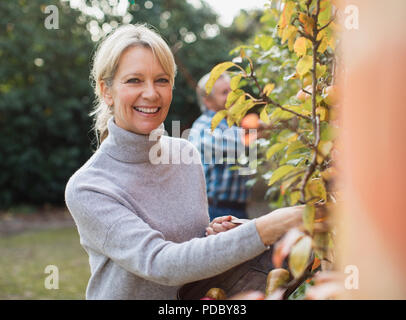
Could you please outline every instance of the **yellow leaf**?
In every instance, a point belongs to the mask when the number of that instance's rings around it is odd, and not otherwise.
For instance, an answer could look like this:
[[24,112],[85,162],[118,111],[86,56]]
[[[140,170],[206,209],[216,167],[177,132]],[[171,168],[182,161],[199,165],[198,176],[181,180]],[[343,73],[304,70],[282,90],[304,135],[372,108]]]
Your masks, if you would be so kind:
[[267,97],[268,96],[269,96],[275,87],[275,84],[273,83],[269,83],[264,87],[263,91]]
[[297,204],[301,197],[300,191],[295,191],[290,194],[290,205],[293,206]]
[[306,44],[306,38],[302,37],[300,37],[295,41],[294,46],[294,50],[298,57],[300,57],[306,54],[307,47]]
[[297,228],[292,228],[284,234],[282,238],[275,243],[272,255],[272,261],[275,267],[278,268],[282,267],[283,262],[288,255],[291,250],[292,246],[296,244],[299,240],[306,235]]
[[288,149],[286,151],[286,155],[288,155],[295,151],[304,147],[306,146],[301,142],[302,141],[296,140],[292,142],[289,145]]
[[306,184],[305,191],[307,199],[313,199],[307,203],[313,204],[321,200],[326,201],[327,199],[327,193],[324,184],[320,178],[316,178],[318,179],[313,179]]
[[267,277],[266,284],[265,295],[267,296],[271,294],[277,289],[289,281],[290,275],[289,271],[285,269],[279,268],[281,269],[274,269],[270,271]]
[[233,117],[229,116],[228,118],[227,116],[227,121],[228,127],[230,127],[235,123],[235,119]]
[[284,29],[290,22],[291,17],[294,12],[295,7],[295,3],[292,1],[288,1],[285,5],[279,21],[278,25],[280,29]]
[[218,112],[214,115],[214,116],[211,122],[211,131],[213,131],[224,118],[227,114],[228,111],[226,110],[222,110]]
[[244,91],[240,89],[236,89],[238,90],[232,91],[228,94],[225,106],[225,108],[229,108],[241,95],[244,95]]
[[296,30],[295,32],[293,32],[290,36],[288,40],[288,47],[290,51],[292,51],[294,47],[294,43],[296,38],[297,32]]
[[328,121],[328,109],[324,107],[320,106],[316,108],[316,114],[320,116],[320,120],[323,121]]
[[310,17],[303,13],[300,13],[299,16],[299,20],[303,25],[305,33],[311,35],[312,37],[313,33],[314,24],[314,19]]
[[260,113],[260,118],[264,123],[269,124],[270,122],[269,116],[267,112],[267,107],[265,106]]
[[306,55],[300,59],[296,67],[297,72],[301,77],[308,73],[312,67],[313,63],[313,57],[311,56]]
[[317,52],[322,53],[324,53],[326,50],[329,44],[329,42],[327,38],[328,37],[323,37],[321,42],[317,50]]
[[231,79],[230,84],[231,91],[232,89],[233,91],[239,88],[238,87],[240,81],[242,77],[242,75],[240,74],[235,76]]
[[267,151],[266,155],[266,159],[268,160],[275,154],[283,149],[287,144],[286,142],[280,142],[282,143],[277,143],[271,146]]
[[221,75],[222,74],[228,69],[236,65],[232,62],[224,62],[217,65],[211,70],[209,79],[206,84],[205,89],[206,87],[206,93],[209,95],[215,83]]
[[269,181],[268,186],[270,186],[282,178],[295,169],[296,169],[294,166],[290,165],[284,165],[275,170],[272,175]]
[[318,150],[324,157],[328,156],[334,145],[333,142],[329,141],[320,141],[319,145],[318,146]]
[[283,45],[293,33],[297,32],[297,28],[295,26],[291,25],[289,25],[289,26],[285,28],[282,34],[282,38],[281,42]]
[[245,95],[243,95],[239,97],[235,103],[229,110],[229,115],[234,118],[237,117],[238,113],[239,113],[244,109],[245,105]]
[[329,22],[331,18],[332,8],[331,1],[329,0],[322,0],[320,4],[320,10],[318,18],[318,22],[320,26],[321,28]]
[[303,216],[302,216],[304,228],[311,234],[313,234],[314,227],[315,211],[315,207],[312,205],[306,205],[304,210],[303,212]]
[[245,51],[244,48],[241,48],[240,51],[240,56],[242,59],[246,57]]
[[332,36],[329,41],[329,45],[334,51],[336,47],[336,40],[334,36]]
[[314,250],[317,255],[320,259],[325,259],[327,256],[328,249],[330,240],[330,236],[329,232],[316,232],[313,238],[313,244]]
[[293,246],[289,256],[289,268],[293,276],[297,278],[301,276],[305,270],[307,265],[308,265],[312,247],[312,238],[306,236],[301,239]]
[[327,70],[327,66],[325,65],[321,65],[318,63],[317,62],[316,69],[316,77],[319,78],[323,76]]

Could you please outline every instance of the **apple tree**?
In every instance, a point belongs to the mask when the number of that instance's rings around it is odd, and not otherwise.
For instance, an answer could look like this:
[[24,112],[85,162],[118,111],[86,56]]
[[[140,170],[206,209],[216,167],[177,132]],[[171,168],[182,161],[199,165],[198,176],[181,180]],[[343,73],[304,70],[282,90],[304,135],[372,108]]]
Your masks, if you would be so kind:
[[[256,166],[258,172],[257,177],[266,180],[269,190],[278,193],[277,206],[304,205],[303,228],[291,230],[274,245],[273,263],[275,267],[268,275],[266,298],[299,299],[304,297],[308,288],[315,282],[311,280],[317,270],[330,270],[334,261],[334,229],[331,222],[333,208],[339,199],[334,180],[336,174],[335,161],[337,131],[339,126],[337,114],[337,94],[334,84],[337,69],[336,47],[339,43],[337,36],[338,27],[337,18],[338,11],[331,0],[279,0],[266,5],[261,20],[262,26],[250,43],[241,45],[230,52],[235,58],[216,65],[212,70],[206,89],[208,93],[222,72],[231,73],[231,91],[227,99],[226,109],[218,112],[212,120],[212,129],[216,128],[219,122],[225,118],[230,126],[235,124],[240,126],[247,113],[258,112],[260,120],[270,129],[267,136],[254,142],[259,151]],[[317,220],[316,210],[322,209],[327,213]]]

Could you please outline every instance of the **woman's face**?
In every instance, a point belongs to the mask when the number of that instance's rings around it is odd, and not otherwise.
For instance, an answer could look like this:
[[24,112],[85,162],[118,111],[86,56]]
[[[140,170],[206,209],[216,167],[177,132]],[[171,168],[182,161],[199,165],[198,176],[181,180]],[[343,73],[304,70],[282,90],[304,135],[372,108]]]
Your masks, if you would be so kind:
[[172,87],[170,83],[170,76],[166,74],[158,60],[154,56],[151,49],[143,47],[131,47],[124,52],[120,58],[118,68],[114,78],[112,88],[104,88],[104,83],[101,90],[107,93],[104,96],[105,102],[109,105],[113,105],[114,111],[114,117],[116,125],[128,131],[146,135],[158,127],[165,119],[168,113],[172,97]]

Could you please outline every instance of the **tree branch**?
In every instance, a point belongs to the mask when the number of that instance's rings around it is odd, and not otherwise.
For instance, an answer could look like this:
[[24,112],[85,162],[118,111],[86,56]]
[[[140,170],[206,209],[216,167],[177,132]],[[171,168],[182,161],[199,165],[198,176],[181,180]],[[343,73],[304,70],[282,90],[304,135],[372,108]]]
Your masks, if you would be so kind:
[[325,25],[319,29],[318,28],[318,32],[319,32],[328,27],[336,18],[337,12],[339,10],[336,10],[332,19]]

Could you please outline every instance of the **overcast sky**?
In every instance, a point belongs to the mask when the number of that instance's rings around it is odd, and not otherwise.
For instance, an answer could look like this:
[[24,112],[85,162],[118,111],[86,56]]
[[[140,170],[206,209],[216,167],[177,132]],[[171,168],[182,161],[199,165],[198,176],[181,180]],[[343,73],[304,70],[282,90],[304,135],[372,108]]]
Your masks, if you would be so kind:
[[[220,20],[219,22],[225,26],[229,26],[232,22],[233,18],[237,15],[240,9],[264,8],[264,4],[271,2],[268,0],[202,0],[209,4],[214,10],[218,12],[220,16]],[[188,0],[191,4],[198,2],[198,0]]]

